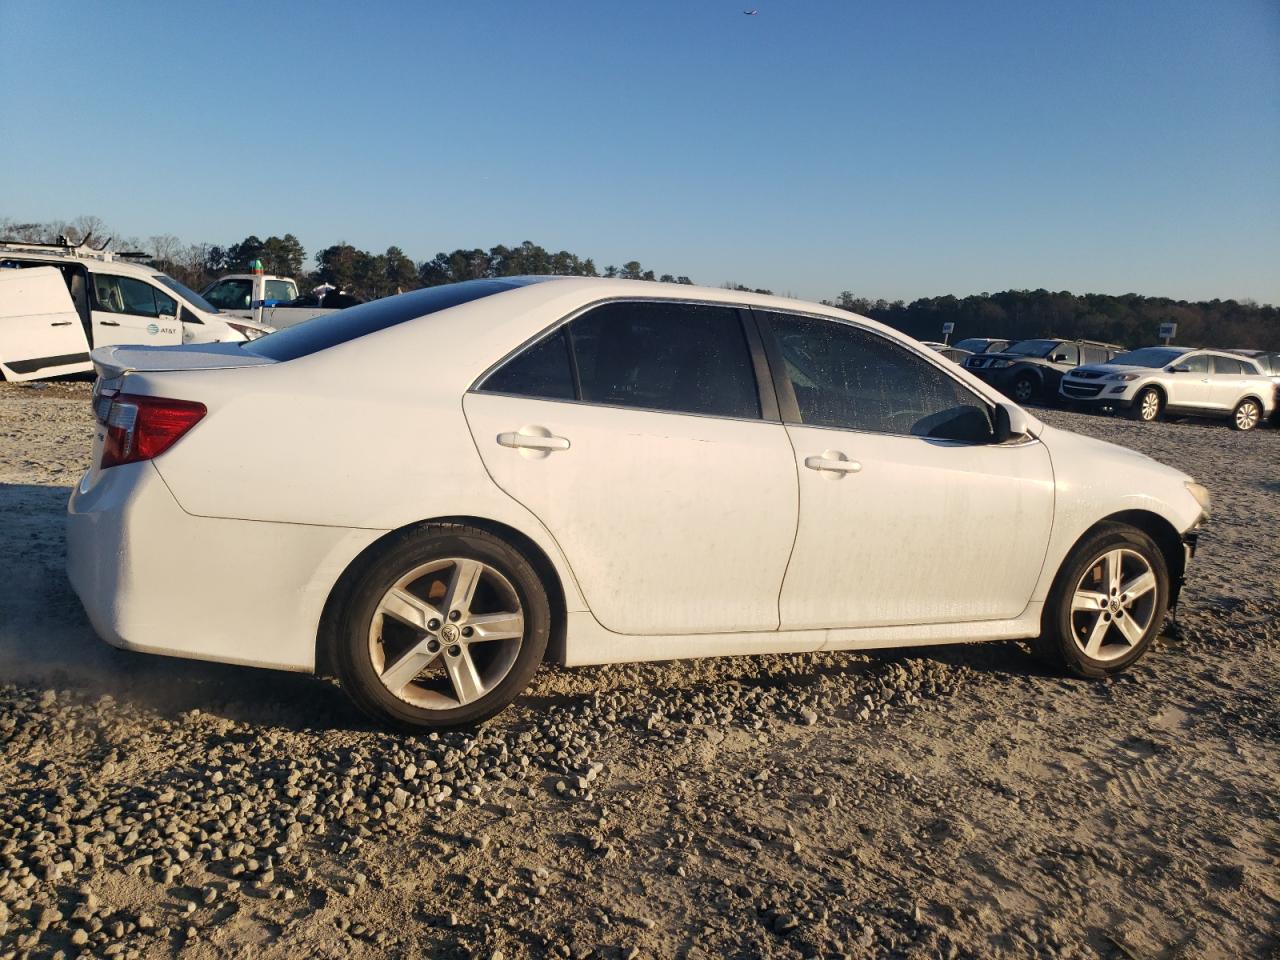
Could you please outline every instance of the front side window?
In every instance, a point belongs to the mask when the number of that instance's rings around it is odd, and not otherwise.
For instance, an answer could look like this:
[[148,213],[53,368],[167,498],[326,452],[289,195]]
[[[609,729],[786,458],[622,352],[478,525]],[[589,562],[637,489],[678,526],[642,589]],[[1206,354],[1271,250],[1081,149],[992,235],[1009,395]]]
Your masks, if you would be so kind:
[[264,299],[268,301],[287,302],[296,299],[297,291],[293,282],[288,280],[269,279],[264,282]]
[[1189,357],[1182,360],[1178,363],[1178,367],[1192,373],[1207,373],[1210,369],[1210,361],[1208,355],[1201,354]]
[[160,315],[160,307],[165,306],[169,315],[176,314],[176,305],[172,299],[162,294],[163,304],[157,304],[157,290],[144,281],[133,278],[94,273],[93,278],[95,298],[98,309],[103,311],[156,318]]
[[585,402],[685,413],[742,418],[760,417],[759,396],[750,354],[737,308],[662,301],[608,302],[569,323],[569,333],[579,375],[580,399]]
[[785,314],[765,314],[780,348],[803,424],[885,434],[906,435],[979,443],[991,441],[993,434],[990,410],[981,399],[932,364],[886,338],[846,323]]

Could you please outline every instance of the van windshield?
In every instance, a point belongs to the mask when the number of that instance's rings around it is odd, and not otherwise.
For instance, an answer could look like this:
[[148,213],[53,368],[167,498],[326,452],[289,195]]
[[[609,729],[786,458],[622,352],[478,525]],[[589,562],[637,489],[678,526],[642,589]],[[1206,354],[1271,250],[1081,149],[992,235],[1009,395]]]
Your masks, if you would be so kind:
[[164,274],[159,274],[154,278],[162,284],[177,293],[190,304],[203,311],[215,314],[220,312],[218,308],[210,303],[201,296],[174,279]]

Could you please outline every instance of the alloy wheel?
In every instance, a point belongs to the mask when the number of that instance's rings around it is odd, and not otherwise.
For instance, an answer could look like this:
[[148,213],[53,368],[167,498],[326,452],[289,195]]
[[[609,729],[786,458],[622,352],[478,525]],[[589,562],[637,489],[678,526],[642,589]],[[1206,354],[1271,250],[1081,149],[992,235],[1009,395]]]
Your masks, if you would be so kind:
[[1073,594],[1071,612],[1071,632],[1076,645],[1088,657],[1096,661],[1116,660],[1130,653],[1142,640],[1150,626],[1158,604],[1158,581],[1149,561],[1136,550],[1115,547],[1100,555],[1086,569]]
[[1034,394],[1034,385],[1031,380],[1023,378],[1017,381],[1014,385],[1014,399],[1020,403],[1025,403],[1031,400]]
[[1146,390],[1141,398],[1140,413],[1141,419],[1145,421],[1151,421],[1155,420],[1159,412],[1160,402],[1158,394],[1153,390]]
[[398,579],[379,602],[369,627],[368,646],[370,660],[383,686],[397,698],[423,709],[447,710],[472,703],[493,691],[510,672],[518,658],[525,633],[525,618],[517,592],[503,574],[485,562],[461,557],[436,560],[416,567]]
[[1245,431],[1250,430],[1257,426],[1260,418],[1260,412],[1256,404],[1252,401],[1244,401],[1237,408],[1234,414],[1234,421],[1237,430]]

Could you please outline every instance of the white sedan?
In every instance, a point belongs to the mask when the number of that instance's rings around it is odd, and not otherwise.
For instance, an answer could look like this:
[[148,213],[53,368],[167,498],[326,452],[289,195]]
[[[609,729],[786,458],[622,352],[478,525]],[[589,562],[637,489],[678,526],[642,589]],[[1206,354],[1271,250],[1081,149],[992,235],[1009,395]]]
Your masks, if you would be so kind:
[[414,729],[476,724],[518,696],[545,658],[571,665],[717,655],[871,648],[1021,638],[1074,674],[1101,678],[1130,666],[1150,646],[1175,598],[1210,497],[1193,479],[1132,451],[1048,427],[951,362],[887,327],[831,307],[741,292],[645,282],[574,278],[509,278],[430,288],[347,309],[246,344],[96,350],[98,431],[92,465],[69,500],[69,575],[97,631],[125,649],[335,675],[358,705],[384,723]]

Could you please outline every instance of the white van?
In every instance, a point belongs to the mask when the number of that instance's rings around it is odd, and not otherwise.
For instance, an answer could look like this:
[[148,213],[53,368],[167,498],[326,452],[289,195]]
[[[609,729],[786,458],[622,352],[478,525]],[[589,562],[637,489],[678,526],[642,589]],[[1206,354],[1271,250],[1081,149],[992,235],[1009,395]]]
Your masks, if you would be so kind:
[[90,349],[109,344],[173,345],[203,342],[244,342],[271,332],[272,328],[241,317],[229,317],[191,290],[157,270],[101,248],[80,245],[0,242],[0,377],[20,381],[91,371]]

